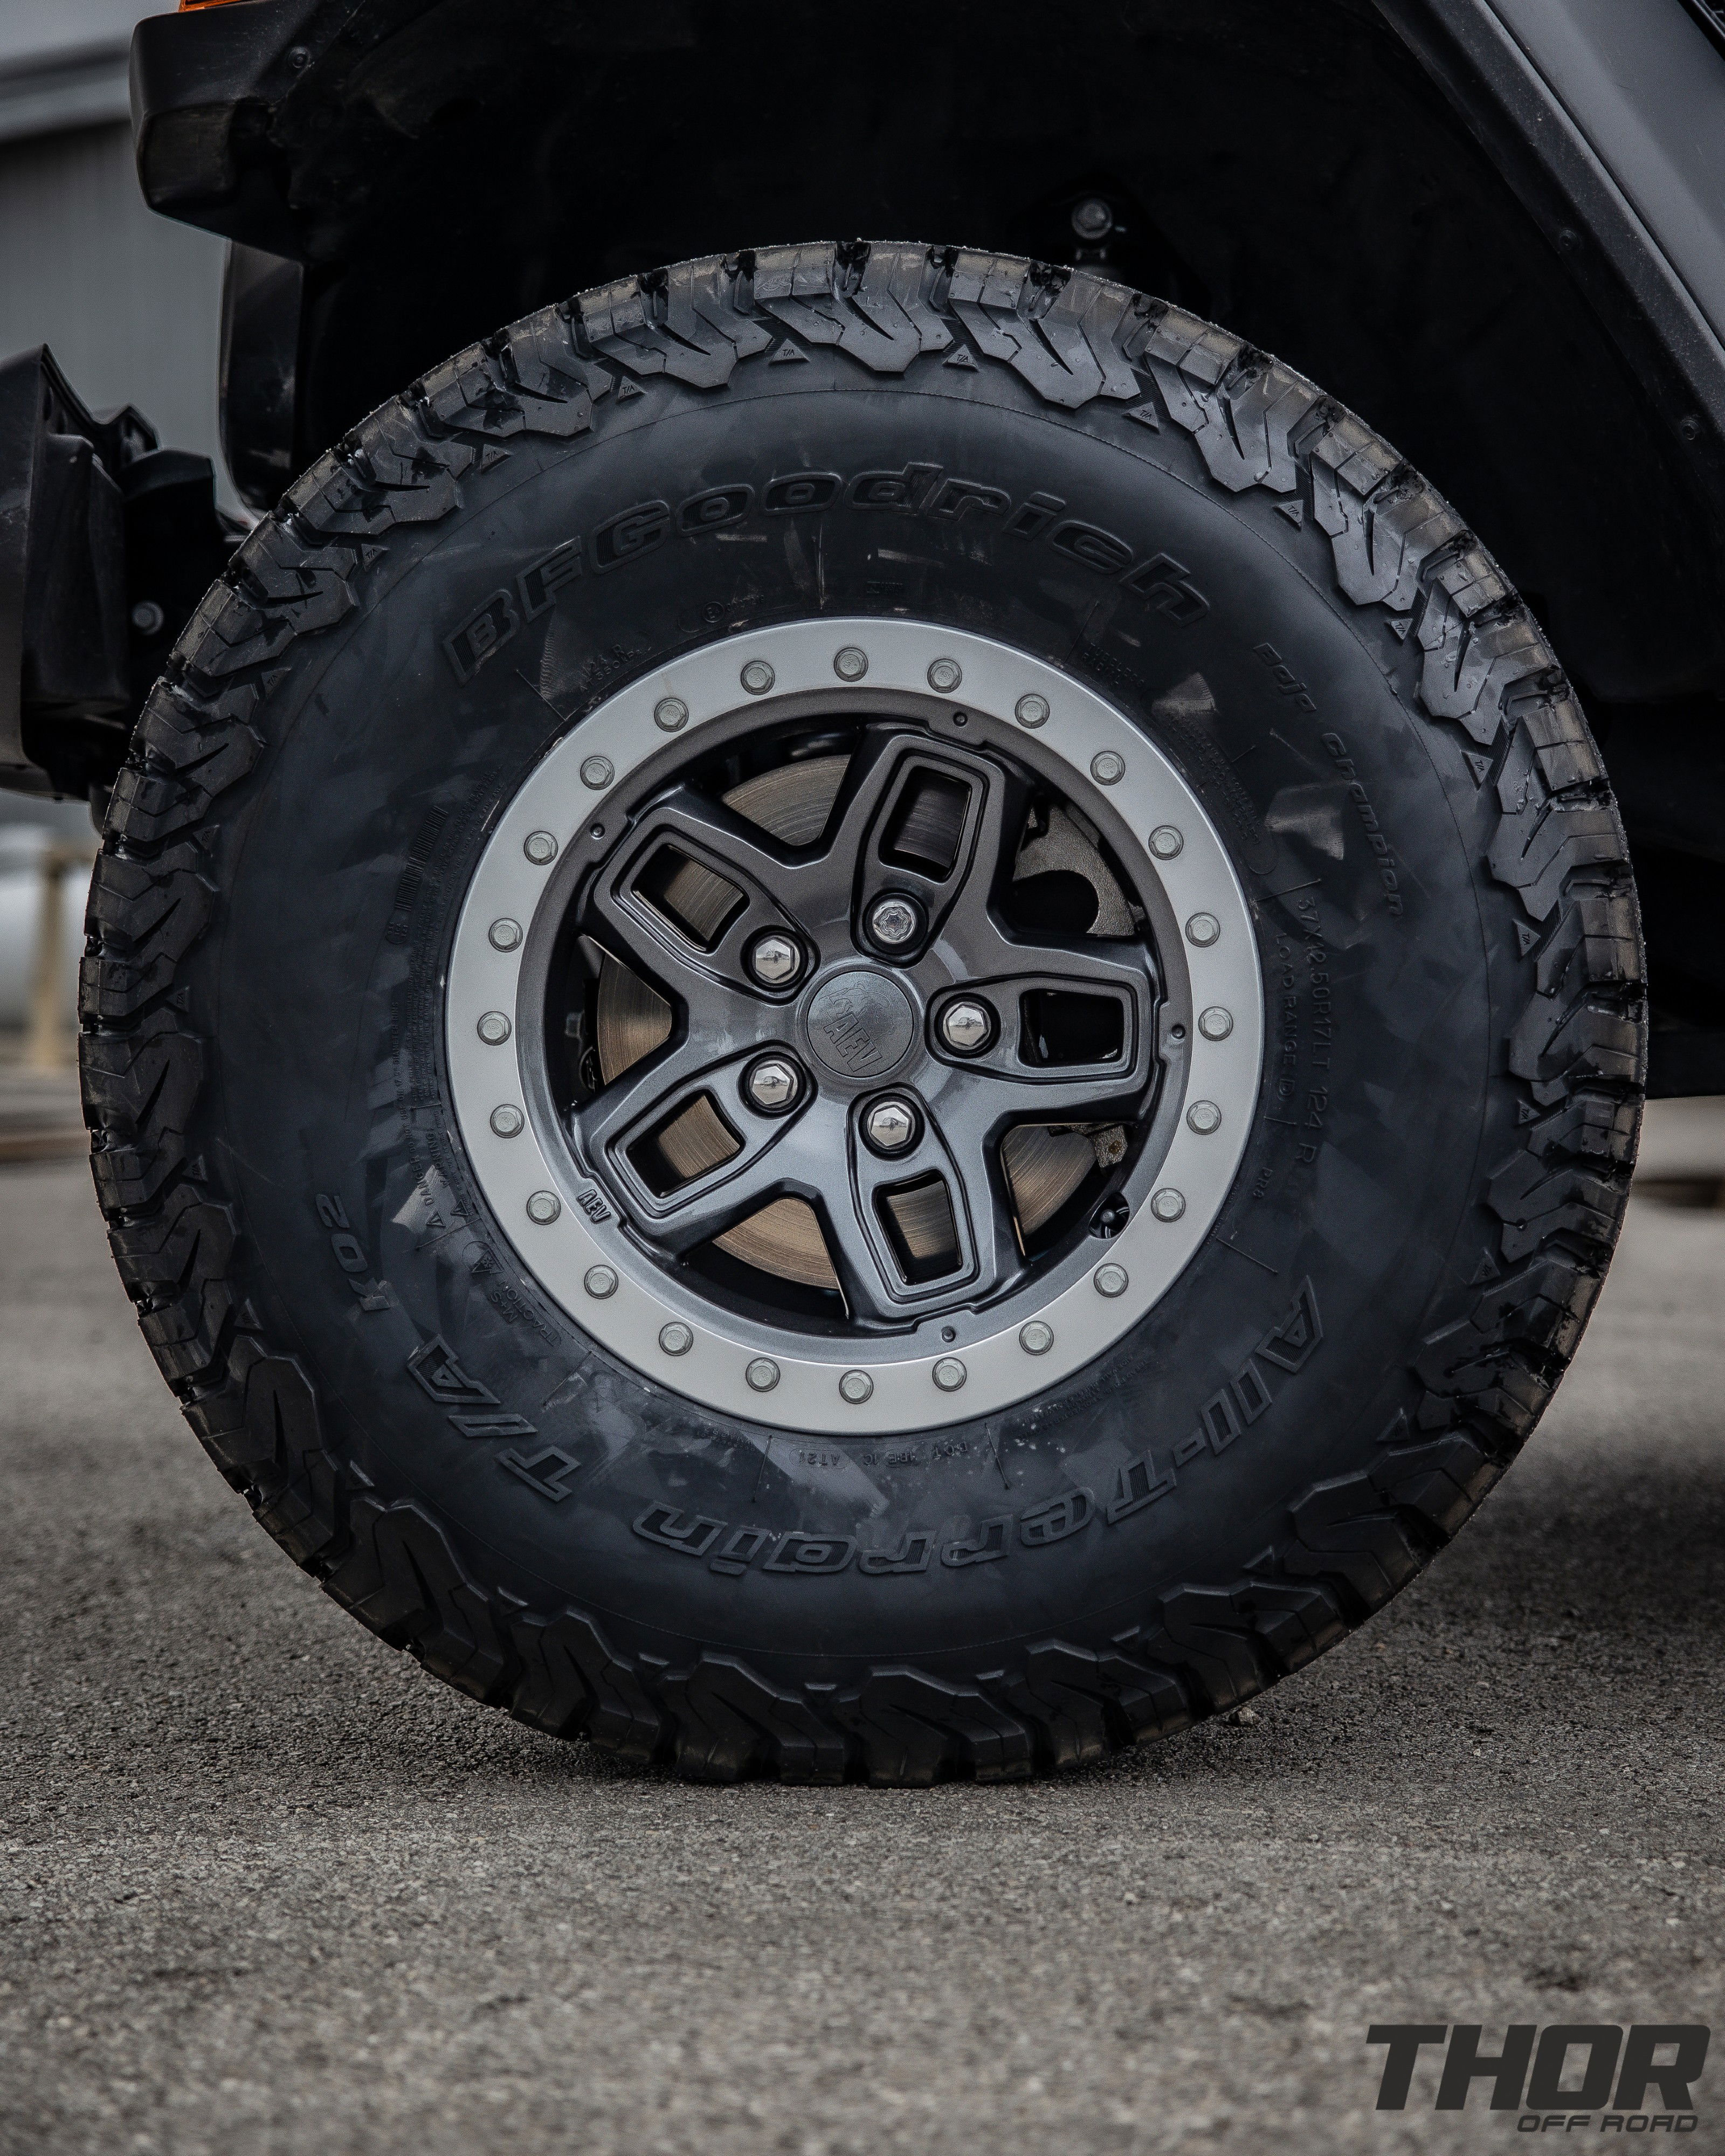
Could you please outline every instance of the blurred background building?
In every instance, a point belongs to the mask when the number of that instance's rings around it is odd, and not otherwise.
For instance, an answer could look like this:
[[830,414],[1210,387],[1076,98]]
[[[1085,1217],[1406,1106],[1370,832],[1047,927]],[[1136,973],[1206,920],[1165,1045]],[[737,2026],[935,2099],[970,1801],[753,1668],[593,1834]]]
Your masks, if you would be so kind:
[[[131,403],[155,424],[163,443],[212,455],[230,506],[218,443],[217,338],[224,248],[219,239],[154,215],[144,206],[133,166],[129,124],[128,53],[133,24],[154,9],[131,0],[0,0],[0,358],[45,342],[85,402],[99,411]],[[81,863],[64,870],[59,957],[41,947],[44,868],[50,850],[94,838],[85,804],[50,804],[0,792],[0,1058],[16,1065],[29,1048],[32,988],[44,962],[53,966],[59,1055],[70,1051],[73,989],[88,870]],[[41,1060],[46,1036],[39,1023],[35,1047]]]

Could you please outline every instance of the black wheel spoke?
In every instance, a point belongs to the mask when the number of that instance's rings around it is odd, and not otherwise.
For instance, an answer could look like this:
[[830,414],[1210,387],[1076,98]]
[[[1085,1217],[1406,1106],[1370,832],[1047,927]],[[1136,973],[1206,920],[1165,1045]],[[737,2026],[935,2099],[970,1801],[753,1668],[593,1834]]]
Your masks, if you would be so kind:
[[737,1059],[729,1043],[716,1043],[711,1038],[685,1034],[615,1079],[603,1091],[577,1110],[571,1117],[571,1133],[591,1165],[598,1168],[619,1147],[625,1147],[675,1111],[680,1104],[732,1075]]
[[[930,1030],[937,1056],[975,1081],[988,1117],[1041,1122],[1132,1115],[1137,1111],[1155,1068],[1153,983],[1147,967],[1117,959],[1086,966],[1078,952],[1070,965],[981,979],[935,999]],[[993,1036],[975,1052],[963,1054],[946,1045],[942,1024],[952,1004],[980,1005],[993,1021]],[[1060,955],[1045,946],[1032,955],[1046,961]]]
[[668,1251],[680,1254],[711,1238],[775,1194],[788,1170],[778,1154],[796,1152],[795,1132],[808,1097],[783,1115],[764,1116],[752,1108],[740,1082],[755,1057],[755,1051],[713,1053],[713,1045],[685,1040],[619,1080],[572,1118],[572,1132],[596,1173],[600,1173],[644,1233]]
[[660,1211],[640,1220],[644,1233],[669,1255],[681,1255],[716,1238],[783,1193],[784,1164],[778,1157],[780,1147],[787,1142],[785,1132],[777,1131],[760,1134],[757,1141],[737,1157],[665,1201]]
[[937,1134],[952,1162],[966,1214],[965,1230],[968,1239],[978,1299],[993,1297],[1022,1269],[1023,1260],[1011,1201],[999,1156],[999,1141],[1005,1127],[1002,1119],[979,1113],[980,1101],[963,1109],[954,1101],[938,1119]]
[[841,1158],[848,1152],[850,1173],[845,1184],[832,1176],[820,1205],[824,1227],[846,1302],[854,1319],[877,1324],[902,1322],[917,1301],[913,1284],[906,1279],[878,1209],[880,1191],[920,1173],[899,1163],[888,1171],[857,1142],[853,1133]]
[[852,756],[819,852],[791,866],[787,890],[799,917],[816,936],[849,921],[855,900],[860,863],[869,857],[871,842],[897,769],[895,745],[901,737],[883,728],[867,728]]
[[[763,988],[746,964],[746,955],[759,937],[779,931],[805,949],[810,938],[795,917],[793,870],[761,841],[761,834],[742,816],[685,788],[656,805],[622,860],[596,880],[591,903],[608,927],[644,965],[691,1004],[704,1004],[714,986],[723,991],[725,1001],[712,1009],[721,1024],[739,996],[759,999]],[[680,889],[691,896],[680,905]]]

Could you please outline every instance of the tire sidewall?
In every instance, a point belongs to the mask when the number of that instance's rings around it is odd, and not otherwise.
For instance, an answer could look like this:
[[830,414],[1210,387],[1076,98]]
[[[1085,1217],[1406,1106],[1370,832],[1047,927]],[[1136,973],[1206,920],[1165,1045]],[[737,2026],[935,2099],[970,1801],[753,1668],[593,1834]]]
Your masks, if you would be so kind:
[[[1095,1646],[1130,1635],[1182,1579],[1235,1576],[1276,1535],[1297,1492],[1369,1463],[1376,1440],[1420,1406],[1409,1355],[1466,1284],[1488,1240],[1477,1199],[1481,1160],[1515,1143],[1491,955],[1509,939],[1507,902],[1481,873],[1488,820],[1461,745],[1414,711],[1414,655],[1393,628],[1337,595],[1327,542],[1261,496],[1224,497],[1181,441],[1132,427],[1127,413],[1058,416],[995,374],[865,385],[846,362],[821,354],[703,405],[649,390],[574,445],[526,445],[472,481],[459,516],[398,546],[362,609],[300,661],[262,765],[220,831],[226,914],[195,960],[218,1068],[202,1112],[238,1205],[264,1329],[294,1343],[346,1450],[382,1497],[410,1497],[439,1520],[479,1579],[535,1609],[579,1600],[633,1649],[673,1659],[716,1645],[807,1681],[899,1656],[956,1673],[1050,1632]],[[1258,1116],[1236,1183],[1202,1255],[1135,1330],[1067,1383],[1008,1413],[897,1442],[817,1440],[717,1416],[615,1361],[542,1294],[478,1190],[454,1131],[443,1060],[440,990],[455,917],[489,824],[551,745],[619,685],[707,640],[810,614],[896,611],[992,635],[1088,679],[1182,766],[1233,853],[1256,921],[1269,1020]],[[863,508],[855,478],[918,465],[1060,511],[1021,534],[1003,509]],[[888,1573],[771,1570],[790,1535],[927,1559]],[[1117,547],[1135,564],[1168,557],[1208,609],[1184,624],[1123,590]],[[463,1379],[521,1425],[506,1439],[464,1437],[450,1417]],[[528,619],[520,580],[578,535],[583,568]],[[685,503],[747,487],[749,510],[720,528],[679,525]],[[723,1527],[696,1548],[640,1532],[655,1506]],[[516,625],[475,665],[470,624],[500,593]],[[774,507],[788,477],[836,475],[821,506]],[[629,521],[663,536],[628,552]]]

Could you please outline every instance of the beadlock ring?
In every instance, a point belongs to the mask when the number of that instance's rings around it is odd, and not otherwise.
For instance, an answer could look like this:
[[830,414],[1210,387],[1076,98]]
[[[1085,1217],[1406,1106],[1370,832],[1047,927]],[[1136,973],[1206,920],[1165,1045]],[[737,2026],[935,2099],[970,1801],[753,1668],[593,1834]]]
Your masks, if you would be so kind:
[[[1264,994],[1255,932],[1240,878],[1211,819],[1182,773],[1123,713],[1077,677],[992,639],[911,619],[828,618],[782,624],[694,649],[619,690],[550,748],[495,819],[463,902],[449,967],[444,1028],[455,1122],[483,1196],[519,1261],[580,1331],[658,1385],[753,1424],[837,1436],[880,1436],[973,1420],[1053,1388],[1111,1346],[1168,1291],[1208,1235],[1231,1188],[1255,1121],[1264,1052]],[[1150,906],[1164,975],[1163,1075],[1132,1186],[1143,1188],[1107,1255],[1127,1283],[1117,1296],[1097,1292],[1096,1242],[1067,1253],[990,1309],[963,1309],[901,1332],[815,1334],[719,1307],[641,1255],[564,1138],[532,1041],[547,949],[588,855],[593,771],[603,762],[619,803],[655,767],[695,754],[704,731],[820,711],[900,711],[941,737],[955,716],[928,678],[942,660],[962,672],[968,743],[992,737],[1079,803]],[[512,1067],[528,1127],[506,1139],[489,1122]],[[867,652],[867,681],[849,688],[834,672],[834,654],[849,646]],[[1207,1136],[1188,1127],[1184,1109],[1199,1100],[1221,1110],[1220,1127]],[[1060,721],[1027,732],[1017,713],[1026,697],[1045,700]],[[1178,1188],[1186,1201],[1178,1221],[1157,1218],[1148,1201],[1156,1188]],[[511,1036],[488,1046],[476,1029],[486,1013],[508,1014]],[[1202,912],[1223,929],[1207,947],[1188,941],[1183,924]],[[528,1199],[547,1191],[562,1199],[556,1219],[530,1225]],[[523,925],[520,946],[500,951],[487,932],[501,918]],[[1219,1009],[1233,1015],[1229,1035],[1209,1039],[1195,1014]],[[553,864],[536,861],[526,840],[549,833],[558,843]],[[670,701],[689,713],[671,738],[656,714]],[[687,1350],[671,1355],[660,1342],[678,1327],[692,1336]],[[855,1372],[870,1379],[868,1398],[840,1383]],[[1178,833],[1172,855],[1147,841]]]

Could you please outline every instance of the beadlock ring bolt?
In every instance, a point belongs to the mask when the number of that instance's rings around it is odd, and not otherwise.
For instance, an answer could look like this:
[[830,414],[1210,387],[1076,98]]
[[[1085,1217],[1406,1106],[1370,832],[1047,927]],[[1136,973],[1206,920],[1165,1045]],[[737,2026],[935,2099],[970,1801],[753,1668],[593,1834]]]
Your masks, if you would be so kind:
[[876,1101],[867,1111],[863,1120],[863,1132],[866,1143],[878,1154],[891,1156],[903,1152],[913,1143],[917,1130],[916,1111],[905,1101],[894,1097]]
[[927,679],[931,688],[939,694],[950,695],[960,686],[963,680],[963,670],[957,660],[942,655],[932,661],[927,670]]
[[1097,1267],[1093,1276],[1093,1283],[1098,1293],[1109,1299],[1115,1299],[1124,1294],[1129,1285],[1129,1276],[1125,1268],[1117,1263],[1109,1262]]
[[597,1300],[606,1300],[615,1293],[618,1285],[618,1275],[611,1266],[603,1265],[596,1265],[588,1269],[583,1277],[583,1286],[588,1295]]
[[1111,750],[1100,751],[1092,759],[1090,767],[1091,776],[1099,784],[1111,786],[1118,783],[1125,776],[1126,766],[1124,758],[1117,752]]
[[555,1193],[542,1190],[532,1194],[526,1201],[526,1210],[530,1219],[538,1225],[549,1225],[559,1217],[562,1210],[561,1200]]
[[475,1029],[480,1040],[489,1045],[501,1045],[510,1039],[511,1029],[510,1019],[501,1012],[490,1011],[482,1014],[477,1022]]
[[833,662],[834,672],[839,679],[848,683],[859,681],[866,675],[869,664],[867,655],[860,647],[847,644],[836,653]]
[[1154,1218],[1166,1224],[1175,1222],[1183,1217],[1186,1209],[1186,1201],[1183,1194],[1173,1187],[1163,1187],[1153,1195],[1150,1209]]
[[1152,854],[1159,860],[1171,860],[1178,856],[1183,849],[1183,835],[1176,826],[1164,824],[1157,827],[1149,833],[1148,844]]
[[749,661],[741,669],[740,678],[742,686],[752,696],[764,696],[773,687],[776,677],[773,667],[763,660],[756,659]]
[[526,859],[535,865],[546,866],[554,859],[558,850],[557,839],[551,833],[542,830],[536,830],[528,834],[523,843],[523,852]]
[[768,931],[757,937],[749,948],[746,960],[750,973],[757,983],[770,988],[783,988],[794,983],[803,969],[803,953],[792,937],[780,931]]
[[745,1370],[746,1381],[751,1389],[758,1393],[770,1392],[778,1383],[781,1373],[778,1364],[769,1358],[759,1357],[750,1360]]
[[689,1353],[693,1345],[694,1335],[691,1328],[685,1322],[676,1321],[664,1325],[658,1336],[660,1347],[665,1354],[674,1357],[680,1357]]
[[688,706],[682,699],[674,696],[665,696],[655,704],[654,720],[660,729],[667,732],[677,732],[686,724],[689,716]]
[[870,908],[866,920],[870,939],[882,949],[898,950],[915,941],[922,927],[922,910],[911,897],[892,893],[878,900]]
[[1046,723],[1050,715],[1050,707],[1047,699],[1040,694],[1029,693],[1021,697],[1015,706],[1014,715],[1020,726],[1029,730],[1039,729]]
[[1220,923],[1214,916],[1208,912],[1199,911],[1193,915],[1186,922],[1185,933],[1188,940],[1196,947],[1206,948],[1216,943],[1221,933]]
[[947,1047],[959,1055],[973,1055],[986,1047],[993,1033],[993,1015],[988,1007],[978,999],[961,997],[945,1005],[938,1021],[941,1037]]
[[1199,1032],[1206,1040],[1215,1042],[1227,1039],[1234,1029],[1234,1021],[1231,1013],[1223,1007],[1217,1006],[1207,1009],[1201,1014],[1198,1021]]
[[1203,1136],[1212,1135],[1220,1126],[1223,1119],[1220,1109],[1214,1101],[1201,1099],[1192,1103],[1186,1112],[1186,1122],[1194,1133]]
[[777,1055],[762,1057],[749,1066],[743,1078],[742,1090],[750,1104],[762,1114],[779,1114],[793,1106],[802,1091],[801,1075],[796,1065],[787,1057]]
[[506,1139],[518,1136],[525,1127],[525,1118],[521,1110],[512,1104],[501,1104],[493,1110],[489,1119],[490,1127],[495,1134]]
[[944,1357],[935,1363],[932,1373],[934,1384],[943,1392],[952,1393],[961,1389],[966,1382],[968,1373],[965,1363],[957,1357]]
[[861,1370],[851,1370],[845,1373],[839,1380],[839,1389],[841,1398],[851,1405],[861,1405],[871,1399],[874,1390],[874,1381],[868,1373]]
[[1034,1356],[1041,1356],[1050,1352],[1054,1343],[1055,1336],[1052,1329],[1044,1320],[1031,1320],[1021,1327],[1018,1337],[1021,1348],[1027,1353]]
[[521,942],[522,932],[519,923],[511,918],[499,918],[491,924],[488,932],[488,938],[493,947],[501,952],[511,952]]
[[580,768],[580,775],[583,782],[590,790],[603,791],[613,783],[614,778],[614,768],[610,759],[602,755],[594,755],[584,759]]

